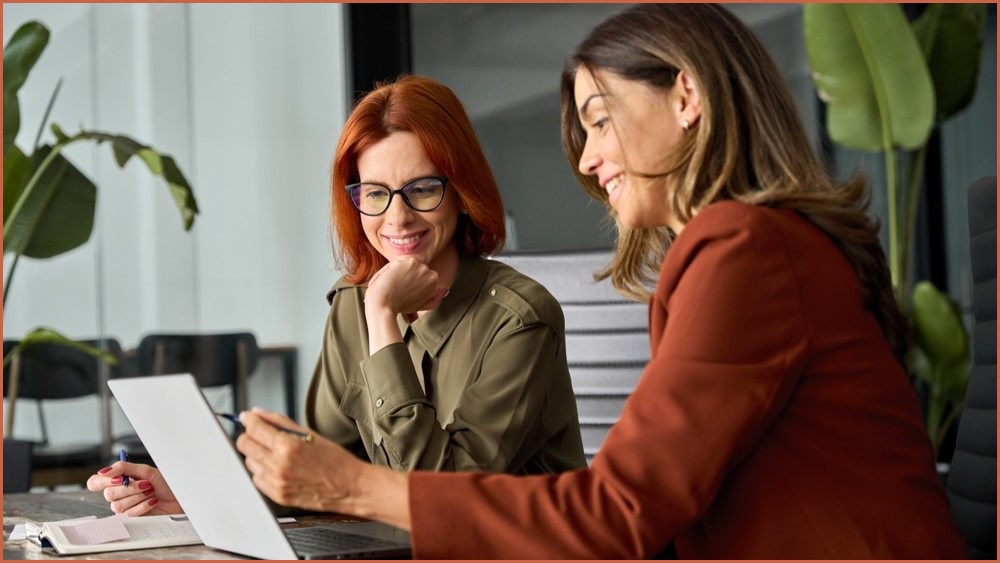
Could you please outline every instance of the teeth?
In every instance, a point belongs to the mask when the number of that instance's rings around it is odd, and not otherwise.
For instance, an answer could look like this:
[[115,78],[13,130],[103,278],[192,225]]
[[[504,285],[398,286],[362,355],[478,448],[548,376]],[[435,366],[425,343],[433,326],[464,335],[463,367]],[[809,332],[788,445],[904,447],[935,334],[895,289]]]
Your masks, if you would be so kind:
[[419,240],[420,236],[418,235],[402,238],[387,237],[392,244],[400,246],[410,244]]
[[616,176],[605,185],[605,189],[609,194],[613,191],[620,186],[623,180],[622,176]]

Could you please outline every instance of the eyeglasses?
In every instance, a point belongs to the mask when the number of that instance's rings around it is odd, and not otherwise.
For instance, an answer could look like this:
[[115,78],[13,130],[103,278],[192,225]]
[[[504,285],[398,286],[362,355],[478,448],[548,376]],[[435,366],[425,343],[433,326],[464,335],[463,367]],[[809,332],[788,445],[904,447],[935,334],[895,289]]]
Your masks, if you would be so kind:
[[447,177],[425,177],[410,181],[397,190],[393,190],[383,184],[373,183],[358,183],[346,185],[346,189],[354,205],[362,214],[370,216],[377,216],[382,214],[388,209],[395,194],[400,194],[407,206],[416,211],[427,212],[434,210],[440,205],[444,198]]

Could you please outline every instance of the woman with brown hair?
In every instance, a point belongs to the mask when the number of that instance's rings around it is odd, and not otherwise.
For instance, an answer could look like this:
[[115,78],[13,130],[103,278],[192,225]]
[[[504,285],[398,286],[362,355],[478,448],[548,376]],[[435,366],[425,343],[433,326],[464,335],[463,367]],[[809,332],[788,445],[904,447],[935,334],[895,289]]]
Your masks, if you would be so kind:
[[255,409],[241,414],[247,430],[237,443],[258,488],[277,502],[380,520],[411,531],[414,556],[421,558],[644,558],[672,554],[685,559],[935,559],[968,557],[952,519],[914,392],[900,362],[903,330],[874,223],[866,214],[868,188],[860,178],[842,185],[830,178],[812,152],[793,103],[771,59],[749,29],[722,6],[697,4],[638,4],[596,26],[570,58],[562,78],[563,142],[568,156],[588,194],[607,205],[619,228],[618,252],[609,272],[619,289],[649,302],[651,358],[621,415],[588,468],[555,475],[518,476],[476,473],[392,472],[361,462],[332,442],[301,443],[274,429],[268,422],[288,423],[284,417]]

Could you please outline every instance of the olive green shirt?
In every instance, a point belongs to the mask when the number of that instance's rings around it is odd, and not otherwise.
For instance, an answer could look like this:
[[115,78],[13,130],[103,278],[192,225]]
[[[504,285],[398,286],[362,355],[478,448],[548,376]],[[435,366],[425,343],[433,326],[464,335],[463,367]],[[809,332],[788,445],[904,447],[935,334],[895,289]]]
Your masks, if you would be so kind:
[[575,401],[566,360],[563,313],[556,299],[541,285],[504,264],[481,258],[461,260],[451,289],[436,309],[427,312],[411,324],[401,315],[397,318],[404,342],[389,345],[370,357],[364,305],[364,287],[339,281],[328,294],[330,309],[322,349],[307,395],[305,411],[308,426],[376,464],[399,470],[480,470],[525,474],[562,471],[586,466]]

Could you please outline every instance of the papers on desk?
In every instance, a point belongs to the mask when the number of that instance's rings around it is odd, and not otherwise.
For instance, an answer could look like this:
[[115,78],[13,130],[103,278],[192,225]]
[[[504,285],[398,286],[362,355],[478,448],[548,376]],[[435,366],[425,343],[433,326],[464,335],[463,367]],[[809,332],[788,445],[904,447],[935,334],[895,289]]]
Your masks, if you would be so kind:
[[188,520],[184,515],[130,517],[125,515],[116,515],[104,518],[90,517],[37,524],[33,523],[26,524],[27,538],[45,549],[53,551],[61,555],[67,555],[201,544],[201,540]]

